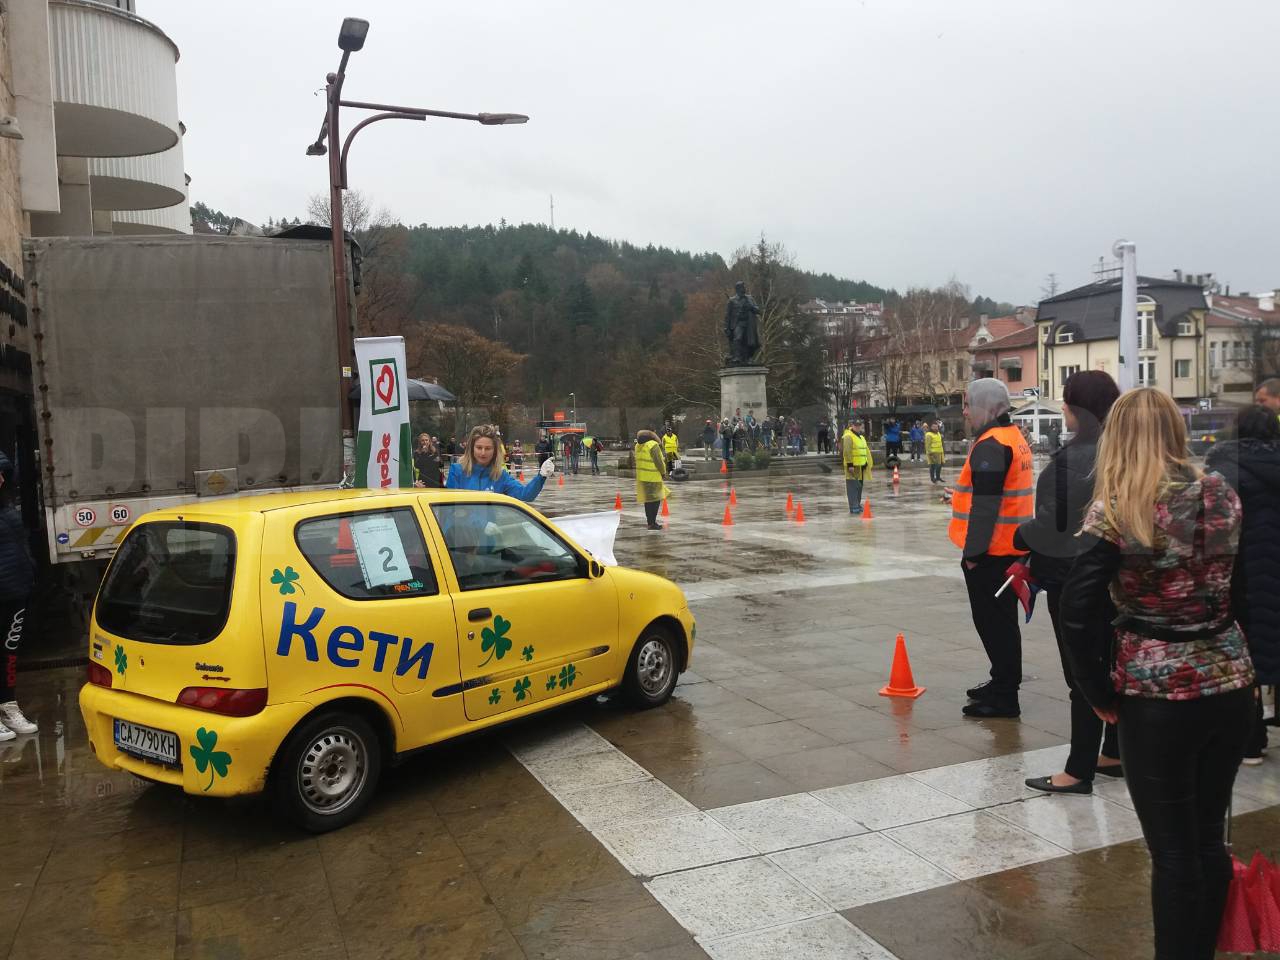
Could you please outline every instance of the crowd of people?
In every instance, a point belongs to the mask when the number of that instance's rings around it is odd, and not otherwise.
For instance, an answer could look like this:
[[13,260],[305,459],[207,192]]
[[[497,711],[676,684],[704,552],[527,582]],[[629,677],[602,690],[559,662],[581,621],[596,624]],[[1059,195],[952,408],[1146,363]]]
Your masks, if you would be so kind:
[[953,491],[949,536],[960,552],[974,625],[990,662],[989,678],[967,690],[966,718],[1018,718],[1023,656],[1018,612],[1043,588],[1070,697],[1070,751],[1063,771],[1027,779],[1027,786],[1047,793],[1090,794],[1097,774],[1125,779],[1152,859],[1152,904],[1157,960],[1212,958],[1233,868],[1223,837],[1234,781],[1240,765],[1262,763],[1266,745],[1262,689],[1280,683],[1280,382],[1266,382],[1238,417],[1234,438],[1214,446],[1203,469],[1191,459],[1183,414],[1168,395],[1152,387],[1120,392],[1106,372],[1083,370],[1064,384],[1064,415],[1068,436],[1033,483],[1034,465],[1025,436],[1010,420],[1007,387],[997,379],[977,379],[966,390],[965,413],[975,438]]

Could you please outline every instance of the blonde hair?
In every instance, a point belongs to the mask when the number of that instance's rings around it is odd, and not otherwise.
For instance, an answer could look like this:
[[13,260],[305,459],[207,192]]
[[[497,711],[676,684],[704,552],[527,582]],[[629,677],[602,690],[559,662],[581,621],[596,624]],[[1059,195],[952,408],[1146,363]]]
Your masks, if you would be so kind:
[[459,461],[464,473],[469,476],[473,473],[475,462],[473,455],[474,445],[479,438],[487,438],[492,440],[495,448],[494,458],[489,468],[489,473],[492,480],[496,481],[500,479],[504,469],[504,447],[500,440],[496,426],[488,424],[483,424],[472,428],[465,444],[464,451]]
[[1187,477],[1198,479],[1202,474],[1188,459],[1187,432],[1181,413],[1171,397],[1155,388],[1146,387],[1132,390],[1120,396],[1110,410],[1099,444],[1095,472],[1095,499],[1101,502],[1106,520],[1117,532],[1149,549],[1154,544],[1154,506],[1172,480]]

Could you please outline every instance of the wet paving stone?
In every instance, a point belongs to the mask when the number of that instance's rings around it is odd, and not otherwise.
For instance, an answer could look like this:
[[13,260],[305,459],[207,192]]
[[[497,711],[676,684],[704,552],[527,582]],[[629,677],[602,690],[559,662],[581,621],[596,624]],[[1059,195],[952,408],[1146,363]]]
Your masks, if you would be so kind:
[[[261,799],[207,800],[105,769],[91,755],[76,702],[83,674],[65,669],[21,674],[19,697],[42,731],[0,747],[0,814],[7,828],[0,854],[9,885],[0,899],[0,957],[335,960],[438,957],[465,960],[935,960],[944,956],[1022,960],[1128,960],[1150,955],[1149,864],[1123,782],[1100,783],[1093,798],[1033,797],[1021,778],[1054,772],[1064,760],[1069,711],[1055,643],[1043,608],[1025,629],[1021,721],[967,721],[960,716],[965,689],[987,674],[941,503],[913,465],[896,493],[877,477],[869,489],[876,520],[849,518],[838,477],[736,477],[735,527],[719,526],[728,490],[716,481],[678,485],[665,531],[647,532],[626,483],[579,477],[545,491],[538,504],[552,514],[608,509],[621,489],[625,505],[616,551],[621,562],[670,577],[685,587],[699,626],[692,667],[669,704],[646,712],[594,698],[495,732],[428,751],[387,772],[380,792],[360,822],[317,839],[278,823]],[[1280,761],[1239,773],[1235,843],[1238,854],[1280,856]],[[918,701],[881,697],[898,632],[904,633],[917,682],[929,689]],[[808,521],[798,526],[782,509],[788,490],[804,501]]]

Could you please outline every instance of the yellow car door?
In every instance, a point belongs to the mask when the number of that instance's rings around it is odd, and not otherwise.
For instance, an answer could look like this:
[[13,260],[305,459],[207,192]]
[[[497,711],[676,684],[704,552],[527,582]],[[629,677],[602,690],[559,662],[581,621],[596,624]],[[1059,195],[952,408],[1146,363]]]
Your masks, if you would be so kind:
[[617,644],[618,597],[610,578],[591,576],[589,558],[580,553],[541,516],[517,502],[494,497],[484,501],[425,501],[448,558],[446,577],[454,594],[459,667],[466,716],[474,721],[584,695],[618,683],[616,656],[610,656]]
[[322,514],[311,508],[269,512],[263,550],[262,616],[268,656],[268,672],[273,697],[321,702],[349,695],[369,699],[387,714],[397,731],[397,746],[402,750],[441,738],[441,734],[466,725],[457,697],[434,698],[432,690],[457,686],[458,674],[455,620],[451,597],[442,582],[412,496],[403,499],[336,511],[327,503]]

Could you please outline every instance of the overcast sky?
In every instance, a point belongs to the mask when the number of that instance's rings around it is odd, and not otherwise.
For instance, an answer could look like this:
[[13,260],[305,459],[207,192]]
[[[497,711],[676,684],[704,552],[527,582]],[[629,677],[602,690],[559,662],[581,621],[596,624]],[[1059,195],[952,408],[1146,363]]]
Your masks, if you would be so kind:
[[763,233],[786,244],[803,267],[895,287],[941,284],[953,276],[994,298],[1033,303],[1050,271],[1067,287],[1090,281],[1092,266],[1121,235],[1136,241],[1141,273],[1213,272],[1236,291],[1280,286],[1280,127],[1274,110],[1280,90],[1280,4],[1266,0],[1008,0],[850,0],[846,2],[495,0],[447,3],[412,0],[224,0],[214,3],[138,0],[138,12],[166,30],[180,47],[179,89],[192,198],[251,220],[303,214],[308,195],[326,190],[326,161],[303,155],[322,118],[324,75],[337,65],[336,34],[344,14],[372,22],[366,46],[349,65],[346,97],[451,110],[522,112],[533,118],[525,127],[489,128],[457,121],[385,122],[363,131],[351,152],[350,183],[407,223],[547,222],[553,193],[556,225],[619,239],[728,254]]

